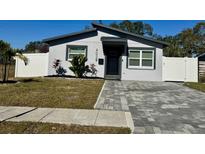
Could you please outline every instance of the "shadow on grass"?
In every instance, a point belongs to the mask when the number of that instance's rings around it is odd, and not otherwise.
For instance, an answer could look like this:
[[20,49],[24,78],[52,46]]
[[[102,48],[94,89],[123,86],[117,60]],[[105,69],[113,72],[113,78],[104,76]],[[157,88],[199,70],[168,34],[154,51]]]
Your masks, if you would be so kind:
[[46,77],[53,78],[51,77],[56,78],[67,78],[80,79],[104,79],[100,77],[91,77],[85,76],[80,78],[74,77],[76,76],[66,75],[61,76],[57,75],[51,75],[49,76],[44,76]]
[[19,79],[9,80],[5,81],[7,82],[0,81],[0,84],[11,84],[20,83],[24,83],[37,82],[43,82],[38,79],[32,78],[17,78]]
[[23,79],[19,79],[19,82],[25,83],[34,82],[43,82],[38,79],[32,78],[25,78]]
[[0,80],[0,84],[11,84],[19,82],[16,80],[9,80],[5,82],[1,81]]

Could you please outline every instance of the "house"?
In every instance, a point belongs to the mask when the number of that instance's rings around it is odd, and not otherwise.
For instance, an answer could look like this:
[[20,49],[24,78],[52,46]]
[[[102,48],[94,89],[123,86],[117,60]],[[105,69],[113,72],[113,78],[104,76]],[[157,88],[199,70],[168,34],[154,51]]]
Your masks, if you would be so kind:
[[89,65],[94,64],[97,71],[97,77],[108,79],[129,80],[159,81],[163,81],[162,73],[163,61],[163,48],[167,46],[167,43],[139,35],[127,32],[104,25],[96,23],[92,23],[93,28],[89,29],[79,32],[58,36],[50,38],[44,39],[43,42],[49,44],[49,53],[40,53],[26,54],[29,60],[29,64],[25,66],[23,62],[17,59],[16,62],[15,77],[27,77],[46,76],[55,75],[56,73],[55,69],[53,68],[53,64],[56,59],[61,60],[61,67],[66,70],[66,75],[74,75],[72,71],[68,68],[72,65],[70,62],[74,56],[80,54],[86,56],[87,60],[86,64]]
[[72,71],[68,69],[73,56],[81,54],[87,57],[88,61],[87,62],[88,65],[92,64],[96,65],[97,72],[97,76],[102,78],[109,79],[132,80],[160,81],[162,81],[162,64],[163,48],[167,46],[167,43],[139,35],[127,32],[96,23],[92,23],[93,28],[79,32],[69,34],[45,39],[42,41],[49,44],[48,73],[48,75],[52,75],[56,73],[52,66],[55,59],[59,59],[63,62],[61,64],[63,68],[67,70],[67,75],[73,75]]

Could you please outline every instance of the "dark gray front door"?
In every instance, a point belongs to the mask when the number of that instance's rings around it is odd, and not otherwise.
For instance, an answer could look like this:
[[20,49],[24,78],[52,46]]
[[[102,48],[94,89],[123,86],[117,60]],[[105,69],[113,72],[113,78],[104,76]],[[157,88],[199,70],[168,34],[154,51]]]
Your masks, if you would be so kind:
[[109,75],[119,75],[119,56],[118,55],[114,55],[110,54],[111,55],[107,55],[107,67],[106,71],[107,69],[106,74]]

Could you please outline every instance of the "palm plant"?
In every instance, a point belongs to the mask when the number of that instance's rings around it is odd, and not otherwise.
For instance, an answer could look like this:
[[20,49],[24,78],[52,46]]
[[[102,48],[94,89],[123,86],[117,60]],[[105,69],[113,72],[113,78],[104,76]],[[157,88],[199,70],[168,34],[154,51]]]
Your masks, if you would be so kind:
[[76,77],[83,77],[84,73],[90,68],[88,67],[90,66],[86,65],[85,64],[87,60],[87,58],[82,55],[78,55],[80,56],[74,56],[71,62],[71,64],[72,66],[68,68],[75,74]]
[[28,60],[22,53],[22,50],[16,49],[11,48],[10,44],[2,40],[0,40],[0,58],[2,62],[3,66],[2,71],[2,80],[4,84],[8,79],[7,76],[9,70],[9,66],[12,60],[16,57],[17,57],[22,60],[24,61],[25,65],[27,64]]

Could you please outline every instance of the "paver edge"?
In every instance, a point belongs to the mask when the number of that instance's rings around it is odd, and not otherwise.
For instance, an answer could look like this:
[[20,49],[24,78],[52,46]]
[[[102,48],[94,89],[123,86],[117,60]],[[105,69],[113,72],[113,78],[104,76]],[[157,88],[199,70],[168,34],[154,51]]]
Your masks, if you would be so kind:
[[106,79],[105,82],[104,82],[100,92],[96,101],[95,106],[94,104],[94,109],[95,109],[99,101],[100,97],[101,96],[105,86],[106,82]]
[[135,132],[134,131],[134,124],[131,113],[129,112],[125,112],[125,119],[126,117],[127,126],[131,129],[131,133]]

